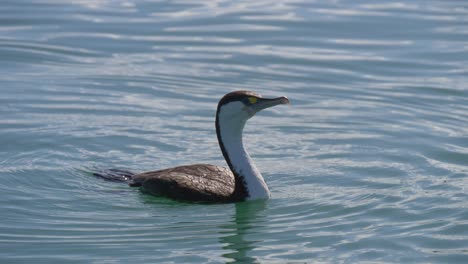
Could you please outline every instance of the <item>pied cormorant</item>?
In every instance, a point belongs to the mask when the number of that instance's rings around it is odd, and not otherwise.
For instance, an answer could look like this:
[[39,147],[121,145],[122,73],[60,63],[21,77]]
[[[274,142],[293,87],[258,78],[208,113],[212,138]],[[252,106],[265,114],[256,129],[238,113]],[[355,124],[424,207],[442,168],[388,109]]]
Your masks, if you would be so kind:
[[94,175],[113,180],[123,180],[128,182],[130,186],[139,187],[145,192],[159,196],[163,196],[179,200],[206,202],[236,202],[245,200],[266,199],[270,197],[270,191],[262,176],[244,146],[242,136],[245,122],[261,110],[281,104],[289,104],[288,97],[281,97],[269,99],[263,98],[258,94],[250,91],[236,91],[227,94],[219,101],[216,114],[216,133],[221,150],[229,168],[206,164],[185,165],[166,169],[135,174],[125,171],[116,169],[93,173]]

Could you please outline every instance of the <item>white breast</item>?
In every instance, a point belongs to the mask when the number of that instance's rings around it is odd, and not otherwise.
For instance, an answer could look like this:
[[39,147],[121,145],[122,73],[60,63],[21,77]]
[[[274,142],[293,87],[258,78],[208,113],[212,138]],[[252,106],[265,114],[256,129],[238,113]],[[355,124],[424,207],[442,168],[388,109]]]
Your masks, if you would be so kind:
[[225,105],[223,105],[218,114],[221,139],[228,156],[231,164],[236,173],[244,178],[249,195],[248,199],[264,199],[270,197],[270,192],[261,174],[243,145],[242,134],[246,121],[253,115],[244,109],[245,105],[240,102],[232,102]]

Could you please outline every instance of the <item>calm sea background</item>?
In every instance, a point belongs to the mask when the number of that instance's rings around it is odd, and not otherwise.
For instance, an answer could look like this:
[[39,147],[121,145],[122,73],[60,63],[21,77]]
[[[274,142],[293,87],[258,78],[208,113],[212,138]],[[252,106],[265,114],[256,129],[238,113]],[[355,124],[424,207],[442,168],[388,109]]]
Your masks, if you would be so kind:
[[[468,2],[452,0],[372,1],[310,1],[306,0],[236,1],[15,0],[2,0],[0,8],[0,263],[366,263],[468,263]],[[273,197],[268,201],[210,205],[181,203],[144,194],[123,184],[108,182],[90,176],[87,171],[94,168],[126,168],[139,172],[202,162],[225,166],[215,135],[214,116],[217,102],[225,93],[240,89],[253,90],[265,96],[288,96],[293,105],[264,111],[249,121],[245,131],[246,145],[270,187]]]

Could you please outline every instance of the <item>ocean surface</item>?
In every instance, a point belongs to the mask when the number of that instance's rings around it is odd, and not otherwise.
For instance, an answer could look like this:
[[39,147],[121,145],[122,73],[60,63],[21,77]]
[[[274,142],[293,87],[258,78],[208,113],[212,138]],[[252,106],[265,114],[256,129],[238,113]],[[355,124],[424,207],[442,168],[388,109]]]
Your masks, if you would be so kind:
[[[0,263],[382,263],[468,263],[468,2],[455,0],[351,1],[338,0],[216,1],[187,0],[173,1],[87,0],[2,0],[0,11]],[[195,163],[209,163],[225,166],[215,135],[214,117],[218,99],[233,90],[253,90],[267,97],[287,96],[292,104],[263,111],[249,121],[245,129],[244,142],[270,187],[272,198],[266,201],[214,205],[183,203],[148,195],[123,183],[110,182],[90,176],[92,169],[124,168],[139,172]]]

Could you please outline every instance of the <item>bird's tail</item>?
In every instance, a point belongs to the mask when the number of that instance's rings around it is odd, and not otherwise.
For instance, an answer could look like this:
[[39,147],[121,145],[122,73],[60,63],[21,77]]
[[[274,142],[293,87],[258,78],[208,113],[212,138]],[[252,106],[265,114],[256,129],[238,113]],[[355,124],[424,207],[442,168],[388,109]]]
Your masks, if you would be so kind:
[[135,173],[132,172],[127,170],[119,169],[105,169],[107,170],[93,171],[92,174],[94,176],[108,181],[117,182],[130,182],[135,174]]

